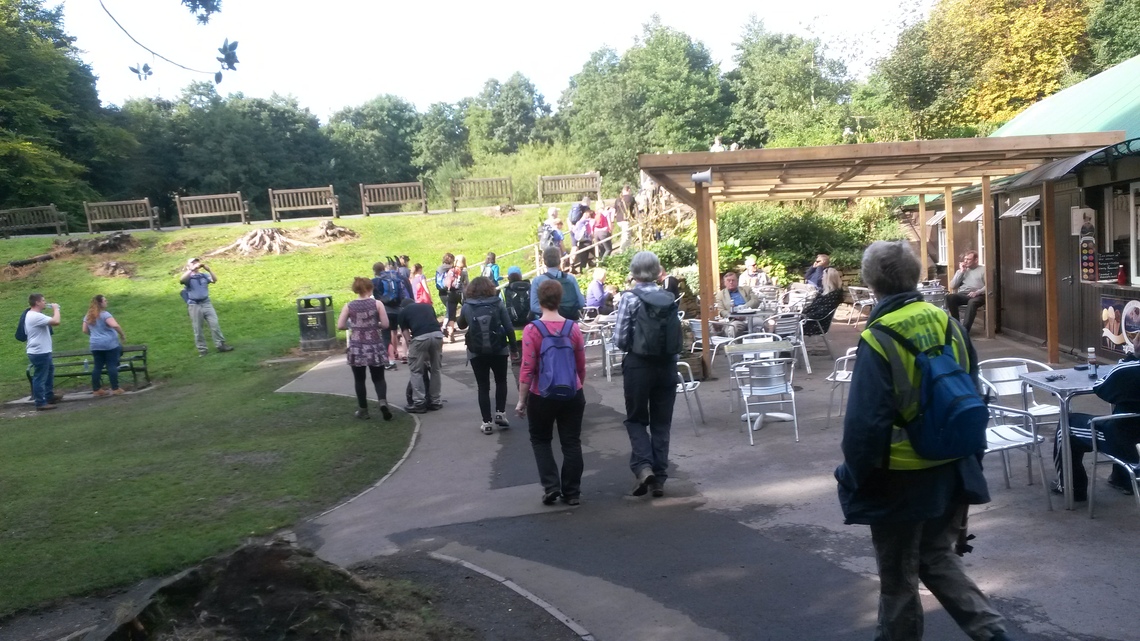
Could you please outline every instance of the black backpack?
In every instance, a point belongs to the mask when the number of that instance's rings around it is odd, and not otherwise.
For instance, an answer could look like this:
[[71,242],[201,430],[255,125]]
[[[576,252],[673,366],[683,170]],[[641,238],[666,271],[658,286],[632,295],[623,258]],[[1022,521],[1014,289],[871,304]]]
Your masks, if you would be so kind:
[[580,319],[581,306],[579,302],[579,298],[580,292],[571,279],[565,272],[560,272],[560,277],[554,279],[562,285],[563,291],[559,307],[559,313],[563,318],[576,321]]
[[530,282],[525,280],[512,282],[507,284],[503,291],[504,299],[513,327],[522,328],[527,324],[530,311]]
[[639,298],[641,303],[632,321],[632,330],[631,352],[642,356],[657,357],[674,356],[680,353],[682,349],[681,323],[678,314],[678,309],[674,296],[667,291],[663,290],[644,291],[635,289],[631,293]]
[[468,303],[470,313],[467,319],[468,327],[466,334],[466,345],[468,350],[477,355],[493,355],[506,346],[506,338],[499,314],[499,301],[496,299],[492,301],[476,303],[472,302]]
[[28,338],[26,331],[25,324],[27,314],[30,308],[22,312],[15,331],[15,340],[22,342],[27,342]]

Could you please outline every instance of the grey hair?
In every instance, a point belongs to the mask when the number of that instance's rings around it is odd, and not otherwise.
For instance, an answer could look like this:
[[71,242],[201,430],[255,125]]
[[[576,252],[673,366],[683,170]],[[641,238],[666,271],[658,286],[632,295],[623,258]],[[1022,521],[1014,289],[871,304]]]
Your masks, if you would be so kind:
[[907,241],[876,241],[865,250],[862,259],[862,279],[878,296],[887,296],[916,290],[921,270],[920,262]]
[[640,251],[632,259],[630,265],[630,277],[639,282],[655,282],[660,275],[662,270],[660,262],[657,256],[652,251]]
[[551,268],[559,267],[561,263],[562,253],[560,248],[556,246],[550,246],[543,250],[543,261],[546,267]]

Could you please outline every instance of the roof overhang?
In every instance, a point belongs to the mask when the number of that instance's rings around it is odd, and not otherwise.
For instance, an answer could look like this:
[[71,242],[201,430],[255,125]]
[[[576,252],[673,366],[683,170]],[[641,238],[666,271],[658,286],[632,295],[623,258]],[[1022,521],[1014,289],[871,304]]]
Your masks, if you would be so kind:
[[980,181],[983,176],[1000,177],[1026,172],[1043,164],[1116,144],[1124,140],[1124,131],[1090,133],[930,140],[791,148],[639,155],[639,165],[651,178],[683,202],[696,208],[693,174],[712,169],[708,190],[714,202],[777,200],[838,199],[929,194],[969,186]]

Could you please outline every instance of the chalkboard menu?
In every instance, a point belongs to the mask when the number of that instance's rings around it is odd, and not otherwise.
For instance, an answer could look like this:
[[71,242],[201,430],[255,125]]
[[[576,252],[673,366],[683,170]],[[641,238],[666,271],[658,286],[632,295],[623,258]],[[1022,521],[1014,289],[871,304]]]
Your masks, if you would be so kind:
[[1121,256],[1120,252],[1097,253],[1098,281],[1115,281],[1121,262]]

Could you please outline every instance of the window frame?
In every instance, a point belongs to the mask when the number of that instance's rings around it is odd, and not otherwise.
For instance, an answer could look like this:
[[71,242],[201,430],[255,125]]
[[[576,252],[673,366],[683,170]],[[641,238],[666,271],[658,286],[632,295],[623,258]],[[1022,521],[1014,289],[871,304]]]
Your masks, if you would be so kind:
[[980,220],[977,223],[977,245],[976,243],[979,265],[985,266],[985,243],[984,222]]
[[947,230],[945,220],[938,224],[937,233],[937,237],[936,241],[938,250],[936,263],[937,265],[946,266],[949,264],[947,260],[948,247],[947,244]]
[[[1031,220],[1024,216],[1021,221],[1021,238],[1022,268],[1017,272],[1028,274],[1041,274],[1042,251],[1041,219]],[[1031,234],[1037,244],[1029,244]],[[1035,258],[1035,264],[1030,258]]]

